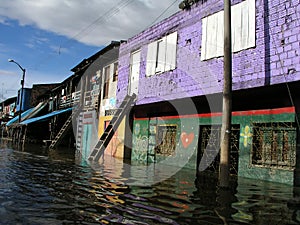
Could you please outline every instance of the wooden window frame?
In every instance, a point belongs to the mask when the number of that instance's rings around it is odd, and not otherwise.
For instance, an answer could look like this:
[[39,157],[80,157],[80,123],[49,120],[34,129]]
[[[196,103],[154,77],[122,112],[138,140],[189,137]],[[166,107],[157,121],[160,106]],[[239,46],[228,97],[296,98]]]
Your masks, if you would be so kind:
[[109,96],[109,90],[110,74],[110,65],[109,65],[105,67],[104,68],[104,77],[103,92],[103,99],[107,99]]
[[177,46],[177,40],[178,36],[177,31],[166,36],[148,44],[147,60],[146,65],[146,76],[151,76],[156,74],[160,74],[168,71],[173,70],[176,68]]
[[113,63],[113,82],[116,82],[118,79],[118,62],[114,62],[116,63]]

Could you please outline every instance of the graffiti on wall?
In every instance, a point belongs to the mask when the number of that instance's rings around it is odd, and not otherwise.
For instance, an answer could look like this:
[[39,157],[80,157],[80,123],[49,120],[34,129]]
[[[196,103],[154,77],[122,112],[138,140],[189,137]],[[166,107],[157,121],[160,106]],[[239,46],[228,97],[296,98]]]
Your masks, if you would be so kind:
[[181,139],[182,144],[184,148],[190,147],[189,146],[193,141],[195,136],[193,132],[189,133],[189,134],[185,132],[182,132],[180,137]]
[[243,128],[242,129],[240,135],[240,136],[243,140],[242,142],[244,146],[244,147],[248,147],[246,146],[251,145],[251,139],[252,135],[250,127],[247,125]]
[[138,136],[133,140],[134,150],[132,156],[133,160],[141,161],[145,162],[147,160],[147,156],[148,142],[149,141],[147,136]]

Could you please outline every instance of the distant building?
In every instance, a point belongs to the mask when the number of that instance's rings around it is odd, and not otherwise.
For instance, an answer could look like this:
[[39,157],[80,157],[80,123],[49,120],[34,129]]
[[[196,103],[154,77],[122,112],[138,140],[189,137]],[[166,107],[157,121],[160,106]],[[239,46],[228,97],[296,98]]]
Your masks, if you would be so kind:
[[[30,88],[24,88],[23,91],[23,93],[21,89],[18,90],[17,98],[16,113],[19,114],[21,108],[21,112],[23,112],[27,110],[31,107],[31,93],[32,89]],[[22,107],[21,104],[21,92],[22,94]]]
[[31,90],[30,106],[32,107],[37,105],[40,101],[41,97],[48,93],[52,90],[60,85],[60,83],[54,83],[50,84],[33,84]]
[[12,97],[5,100],[0,103],[0,122],[7,122],[7,121],[15,116],[16,106],[17,97]]

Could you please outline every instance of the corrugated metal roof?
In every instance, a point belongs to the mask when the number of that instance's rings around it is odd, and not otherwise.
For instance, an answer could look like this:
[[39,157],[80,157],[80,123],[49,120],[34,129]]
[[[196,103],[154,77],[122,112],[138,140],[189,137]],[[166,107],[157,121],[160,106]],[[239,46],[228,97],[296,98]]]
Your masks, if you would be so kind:
[[[21,122],[23,118],[24,120],[24,117],[31,113],[34,109],[35,108],[31,108],[25,111],[26,112],[21,113]],[[19,116],[17,116],[7,122],[6,126],[9,126],[16,122],[18,122]]]
[[54,116],[62,113],[67,112],[72,110],[72,107],[69,108],[61,110],[54,111],[45,115],[29,119],[26,120],[20,123],[23,125],[24,125],[36,122],[40,122],[48,119]]

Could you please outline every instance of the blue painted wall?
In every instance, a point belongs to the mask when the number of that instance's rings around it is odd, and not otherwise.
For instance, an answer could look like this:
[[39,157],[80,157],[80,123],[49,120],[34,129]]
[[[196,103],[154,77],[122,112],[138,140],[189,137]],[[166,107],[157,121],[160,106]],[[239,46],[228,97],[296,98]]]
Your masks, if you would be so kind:
[[[30,88],[24,88],[23,91],[22,95],[23,95],[21,110],[22,112],[27,110],[27,109],[31,108],[30,102],[31,98],[31,93],[32,89]],[[20,110],[20,106],[21,94],[20,96],[21,89],[19,89],[18,92],[17,101],[16,112],[19,112]]]

